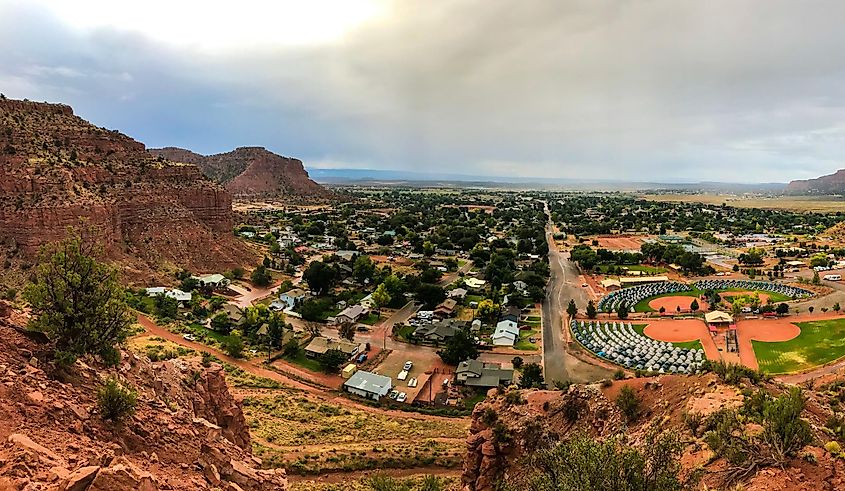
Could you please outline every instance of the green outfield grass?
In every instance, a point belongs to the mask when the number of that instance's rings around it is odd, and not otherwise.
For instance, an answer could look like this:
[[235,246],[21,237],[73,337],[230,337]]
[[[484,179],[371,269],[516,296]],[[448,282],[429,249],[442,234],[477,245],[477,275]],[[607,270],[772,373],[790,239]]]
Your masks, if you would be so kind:
[[795,323],[802,331],[796,338],[783,342],[772,342],[752,341],[753,347],[760,369],[766,373],[777,374],[798,372],[829,363],[845,356],[845,319],[831,320]]
[[[703,349],[702,343],[698,340],[694,340],[687,342],[673,342],[672,344],[677,347],[681,348],[692,349]],[[644,334],[644,330],[647,324],[636,324],[631,326],[635,331],[644,336],[650,337]]]

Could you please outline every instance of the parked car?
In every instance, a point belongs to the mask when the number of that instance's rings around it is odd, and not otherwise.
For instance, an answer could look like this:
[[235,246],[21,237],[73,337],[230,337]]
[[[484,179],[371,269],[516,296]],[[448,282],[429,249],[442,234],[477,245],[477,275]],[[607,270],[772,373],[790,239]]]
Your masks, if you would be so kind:
[[196,341],[196,337],[194,335],[190,334],[185,334],[181,337],[183,337],[183,339],[190,341]]
[[414,364],[410,361],[406,361],[403,367],[404,372],[405,371],[409,371],[412,369],[413,365]]
[[395,390],[392,390],[389,394],[388,396],[389,398],[394,400],[398,398],[399,392]]
[[368,359],[368,355],[366,353],[362,353],[357,357],[356,362],[356,363],[360,364],[367,360]]
[[408,387],[413,388],[417,386],[418,385],[418,381],[417,378],[411,378],[408,382]]
[[398,380],[402,380],[403,381],[407,379],[408,375],[408,371],[404,370],[403,370],[397,375]]
[[397,397],[396,400],[398,402],[405,402],[407,398],[407,394],[403,392],[400,392]]

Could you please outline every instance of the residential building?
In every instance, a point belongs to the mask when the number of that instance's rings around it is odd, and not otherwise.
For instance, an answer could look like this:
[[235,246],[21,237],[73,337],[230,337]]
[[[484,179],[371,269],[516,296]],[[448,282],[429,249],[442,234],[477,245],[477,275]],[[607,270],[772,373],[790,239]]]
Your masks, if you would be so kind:
[[386,396],[392,389],[392,378],[370,372],[364,371],[356,371],[343,385],[344,389],[348,392],[365,398],[377,401]]
[[466,328],[466,321],[460,321],[452,319],[446,319],[429,324],[417,327],[412,335],[419,340],[431,343],[439,344],[454,336],[457,332]]
[[457,300],[449,298],[445,300],[437,306],[434,310],[434,315],[439,318],[446,318],[451,317],[454,315],[457,304]]
[[287,309],[293,309],[297,305],[301,303],[306,297],[307,293],[302,289],[298,288],[295,288],[281,294],[279,298],[280,301],[285,304]]
[[516,322],[506,318],[498,323],[492,336],[491,335],[492,344],[496,346],[513,346],[519,338],[519,328]]
[[314,358],[326,353],[331,350],[339,350],[351,358],[358,354],[361,350],[361,345],[341,339],[334,339],[321,336],[317,336],[305,348],[306,356]]
[[341,324],[347,322],[357,322],[368,313],[368,309],[362,305],[358,304],[346,308],[338,314],[335,318],[335,324]]
[[457,383],[469,386],[485,388],[490,388],[497,387],[501,385],[510,385],[513,380],[513,369],[502,369],[500,363],[486,363],[479,360],[467,360],[460,363],[456,371],[456,379]]

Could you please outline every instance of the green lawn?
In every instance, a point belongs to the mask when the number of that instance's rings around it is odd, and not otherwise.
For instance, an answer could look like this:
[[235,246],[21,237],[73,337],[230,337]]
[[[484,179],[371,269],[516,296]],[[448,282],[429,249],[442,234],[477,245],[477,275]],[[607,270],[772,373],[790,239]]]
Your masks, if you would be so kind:
[[768,373],[776,374],[797,372],[817,366],[823,365],[845,356],[845,318],[832,320],[796,323],[801,330],[800,335],[790,341],[780,342],[770,342],[752,341],[753,347],[760,369]]
[[374,325],[379,321],[380,317],[379,315],[373,312],[370,312],[367,316],[360,320],[361,323],[372,326],[373,325]]
[[[692,349],[703,349],[703,345],[701,344],[700,340],[695,340],[687,342],[673,342],[672,344],[677,347],[681,348]],[[648,338],[648,336],[644,334],[644,330],[647,324],[635,324],[631,326],[636,332]]]
[[534,343],[531,343],[529,340],[530,336],[539,339],[539,330],[533,330],[524,329],[520,331],[520,339],[515,343],[514,348],[520,350],[538,350],[538,346]]
[[296,357],[283,357],[282,359],[289,362],[311,371],[316,372],[320,372],[322,368],[319,362],[315,359],[310,358],[306,356],[304,351],[300,350]]
[[400,338],[405,340],[409,340],[411,335],[412,335],[416,328],[410,325],[405,325],[396,331],[396,336]]

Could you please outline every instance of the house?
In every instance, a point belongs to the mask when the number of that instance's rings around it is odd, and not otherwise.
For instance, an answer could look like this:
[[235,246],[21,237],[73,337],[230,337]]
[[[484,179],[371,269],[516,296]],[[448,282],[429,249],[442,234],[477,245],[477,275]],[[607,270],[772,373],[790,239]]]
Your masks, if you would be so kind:
[[610,278],[604,278],[600,283],[603,288],[607,291],[613,291],[621,289],[621,283],[618,279]]
[[456,288],[452,290],[451,290],[447,293],[447,297],[449,298],[456,299],[460,300],[465,298],[468,293],[467,289],[461,288]]
[[235,305],[231,304],[224,304],[222,308],[226,314],[230,322],[236,325],[242,321],[243,317],[243,313],[240,308]]
[[501,385],[510,385],[513,379],[513,369],[502,369],[500,363],[487,363],[477,360],[467,360],[460,363],[456,371],[456,382],[468,386],[487,388],[497,387]]
[[452,317],[454,314],[457,305],[457,301],[451,298],[445,300],[434,309],[434,314],[436,317],[443,318]]
[[509,306],[501,317],[502,320],[508,320],[513,321],[514,324],[517,324],[521,315],[521,309],[516,306]]
[[361,350],[361,345],[341,339],[335,339],[319,336],[313,339],[305,348],[306,356],[313,358],[317,357],[331,350],[339,350],[351,358],[358,354]]
[[473,278],[465,278],[463,283],[471,289],[478,289],[484,287],[487,281],[481,279]]
[[338,314],[335,318],[335,324],[341,324],[347,322],[357,322],[364,316],[368,313],[368,309],[362,305],[358,304],[346,308]]
[[306,297],[306,293],[303,289],[295,288],[281,294],[279,298],[280,302],[281,302],[287,306],[286,309],[293,309],[297,305],[301,303]]
[[455,335],[459,331],[466,328],[466,321],[459,321],[452,319],[438,321],[430,324],[417,327],[413,334],[414,337],[423,341],[438,344],[444,342]]
[[146,294],[150,297],[155,297],[162,294],[165,294],[167,290],[166,289],[165,287],[149,287],[151,288],[146,288]]
[[224,288],[230,284],[230,281],[226,277],[221,274],[209,274],[211,275],[197,276],[192,277],[197,280],[201,286],[207,286],[216,289],[220,288]]
[[519,338],[519,328],[516,322],[508,319],[499,322],[496,327],[491,339],[494,346],[513,346]]
[[360,253],[357,251],[344,250],[340,250],[335,252],[335,255],[346,261],[350,261]]
[[343,384],[343,388],[348,392],[368,399],[378,401],[389,393],[393,387],[391,378],[370,372],[364,371],[357,371]]
[[670,281],[668,277],[664,275],[660,276],[650,276],[628,277],[624,277],[620,278],[620,282],[624,288],[625,287],[633,285],[653,283],[658,283]]
[[178,289],[173,289],[165,293],[165,296],[169,297],[174,299],[181,304],[189,303],[192,299],[192,294],[189,292],[185,292]]
[[512,283],[513,286],[516,291],[521,292],[526,292],[528,288],[528,286],[524,281],[518,280]]
[[482,327],[482,321],[479,319],[474,319],[471,324],[471,331],[476,333],[480,331]]

